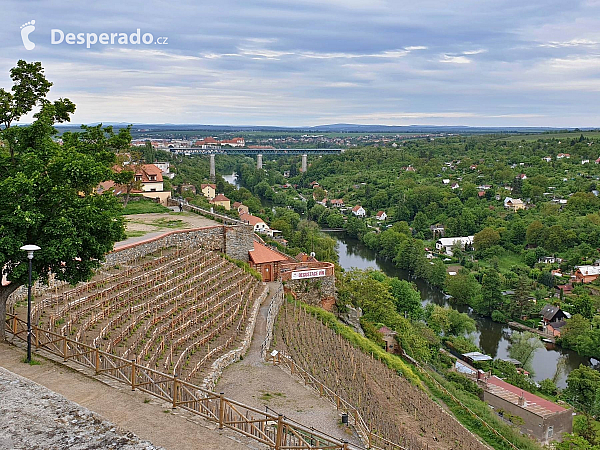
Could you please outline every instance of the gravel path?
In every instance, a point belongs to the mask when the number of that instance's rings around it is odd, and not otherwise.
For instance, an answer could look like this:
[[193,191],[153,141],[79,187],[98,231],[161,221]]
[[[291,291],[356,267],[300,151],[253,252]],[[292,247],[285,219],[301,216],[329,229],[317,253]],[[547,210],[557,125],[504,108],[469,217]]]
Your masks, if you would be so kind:
[[[292,377],[281,369],[264,362],[260,356],[260,349],[266,334],[266,318],[271,298],[270,294],[261,307],[258,315],[251,346],[244,359],[226,368],[215,389],[218,392],[224,392],[227,397],[235,399],[250,406],[263,409],[267,406],[271,412],[281,414],[306,426],[312,427],[340,440],[344,440],[362,448],[362,443],[358,437],[352,433],[352,429],[341,425],[341,416],[332,404],[319,396],[316,392],[300,383],[297,379]],[[272,292],[275,284],[271,282],[270,287]]]
[[119,430],[111,423],[103,420],[90,411],[36,383],[0,367],[0,440],[0,448],[13,449],[93,449],[153,450],[162,448],[141,440],[133,434]]

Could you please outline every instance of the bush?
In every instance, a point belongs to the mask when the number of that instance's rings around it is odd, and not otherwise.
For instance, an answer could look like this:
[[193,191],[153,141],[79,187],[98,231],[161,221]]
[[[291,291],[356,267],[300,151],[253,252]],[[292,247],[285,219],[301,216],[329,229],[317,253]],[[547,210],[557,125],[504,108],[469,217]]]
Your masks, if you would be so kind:
[[539,389],[541,393],[551,396],[553,396],[557,395],[558,391],[556,384],[550,379],[543,379],[539,384]]
[[507,318],[505,314],[498,310],[494,310],[492,313],[491,317],[492,321],[500,323],[505,323],[507,322]]
[[480,396],[483,391],[477,384],[465,376],[459,373],[451,371],[446,374],[446,378],[456,387],[463,390],[471,393],[475,395]]

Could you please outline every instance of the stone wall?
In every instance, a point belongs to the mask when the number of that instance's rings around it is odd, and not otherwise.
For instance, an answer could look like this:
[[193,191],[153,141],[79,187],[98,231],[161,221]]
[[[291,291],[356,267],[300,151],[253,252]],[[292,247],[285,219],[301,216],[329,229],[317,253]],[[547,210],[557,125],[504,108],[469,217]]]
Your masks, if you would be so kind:
[[276,290],[273,295],[268,311],[266,321],[266,335],[261,347],[261,358],[264,359],[268,350],[272,344],[274,324],[284,300],[283,284],[278,283]]
[[224,252],[230,257],[248,262],[248,251],[253,248],[252,237],[253,233],[251,227],[246,225],[227,226],[217,225],[217,226],[174,231],[155,238],[121,247],[106,255],[105,265],[111,266],[124,263],[165,248],[178,246],[188,248],[193,248],[201,246],[209,250]]
[[243,224],[245,225],[227,226],[224,227],[224,248],[227,255],[233,258],[247,262],[249,261],[249,251],[253,249],[254,234],[252,226]]
[[286,289],[294,293],[294,296],[299,300],[308,304],[313,305],[322,306],[321,301],[326,298],[335,297],[335,275],[326,275],[328,276],[299,280],[291,280],[285,281],[285,285]]

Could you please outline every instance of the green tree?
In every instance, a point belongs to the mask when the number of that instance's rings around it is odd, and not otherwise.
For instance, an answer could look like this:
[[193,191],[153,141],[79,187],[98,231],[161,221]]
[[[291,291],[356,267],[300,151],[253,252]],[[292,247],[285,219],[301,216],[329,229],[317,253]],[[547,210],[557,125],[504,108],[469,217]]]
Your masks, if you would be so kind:
[[484,250],[496,245],[500,242],[500,234],[495,230],[491,228],[487,227],[481,231],[475,234],[473,240],[473,245],[476,251]]
[[422,311],[421,304],[421,298],[418,290],[412,284],[405,280],[401,280],[395,277],[388,279],[388,285],[393,296],[397,311],[402,314],[406,314],[413,319],[418,319],[421,315]]
[[[0,339],[4,339],[6,303],[8,296],[27,281],[28,266],[26,254],[19,248],[26,244],[35,244],[41,247],[33,259],[33,280],[46,280],[50,272],[59,280],[75,283],[89,279],[116,241],[124,238],[124,224],[121,216],[122,206],[112,193],[96,194],[94,190],[102,182],[111,179],[113,175],[111,168],[115,161],[115,153],[109,150],[113,136],[97,127],[90,133],[75,133],[65,136],[62,146],[51,139],[56,132],[52,125],[66,119],[75,106],[67,100],[50,103],[45,98],[49,84],[43,77],[40,63],[28,64],[20,61],[11,74],[20,86],[11,96],[5,91],[1,90],[0,115],[4,121],[14,120],[36,104],[42,105],[31,126],[25,127],[13,127],[2,131],[3,138],[10,129],[10,151],[0,152],[0,265],[3,274],[10,283],[0,287]],[[89,140],[91,133],[96,139],[93,143]]]
[[482,280],[481,297],[481,301],[477,309],[482,313],[490,317],[492,313],[496,309],[500,310],[502,302],[501,285],[500,277],[498,271],[492,268],[489,268],[485,270]]
[[526,240],[528,244],[536,245],[540,245],[543,243],[544,235],[544,225],[539,220],[535,220],[530,223],[526,230]]
[[592,368],[580,364],[579,368],[572,370],[567,377],[567,389],[563,390],[566,398],[573,402],[576,406],[589,413],[594,413],[594,408],[600,386],[600,372]]
[[441,259],[438,258],[434,260],[428,279],[429,283],[437,287],[443,287],[445,283],[447,276],[446,266]]
[[466,269],[462,268],[456,275],[446,277],[444,289],[458,304],[465,304],[473,306],[478,295],[481,287],[473,275]]
[[533,374],[532,363],[535,352],[538,349],[543,348],[543,344],[535,333],[529,332],[522,332],[514,331],[510,338],[511,343],[508,350],[511,357],[516,359],[521,362],[524,368]]

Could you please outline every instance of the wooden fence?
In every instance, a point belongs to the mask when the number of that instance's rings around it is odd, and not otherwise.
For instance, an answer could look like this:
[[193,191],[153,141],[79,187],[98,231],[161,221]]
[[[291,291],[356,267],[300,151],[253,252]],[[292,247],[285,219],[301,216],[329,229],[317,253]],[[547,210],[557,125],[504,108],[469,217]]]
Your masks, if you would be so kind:
[[[66,361],[70,360],[91,368],[98,374],[102,374],[131,386],[132,390],[139,390],[168,402],[175,408],[179,407],[218,424],[220,429],[229,428],[266,445],[276,450],[349,450],[349,444],[338,440],[318,431],[292,421],[281,415],[275,415],[243,404],[233,400],[180,379],[175,375],[169,375],[139,364],[134,360],[128,360],[103,351],[98,348],[78,342],[54,332],[32,326],[32,344],[62,358]],[[15,338],[27,341],[27,323],[14,315],[6,315],[7,329]]]
[[369,449],[380,450],[408,450],[408,449],[381,436],[373,432],[366,423],[357,409],[351,404],[342,398],[336,393],[297,364],[294,361],[290,356],[280,351],[276,351],[271,353],[266,360],[272,363],[287,368],[292,376],[296,376],[302,379],[305,385],[311,387],[318,392],[320,397],[325,398],[335,405],[337,409],[347,412],[348,416],[349,422],[355,429],[361,439]]

